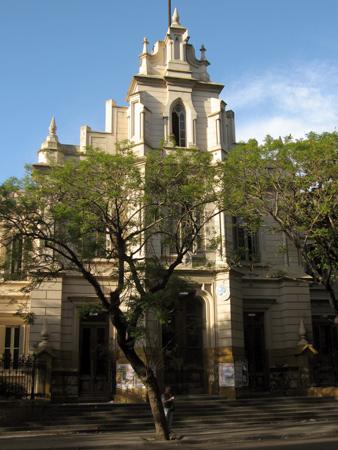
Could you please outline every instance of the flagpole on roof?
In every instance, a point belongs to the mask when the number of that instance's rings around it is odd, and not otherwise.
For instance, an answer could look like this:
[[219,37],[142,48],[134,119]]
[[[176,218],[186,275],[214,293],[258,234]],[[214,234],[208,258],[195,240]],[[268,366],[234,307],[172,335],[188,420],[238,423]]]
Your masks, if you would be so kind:
[[170,28],[171,24],[171,0],[168,0],[168,25]]

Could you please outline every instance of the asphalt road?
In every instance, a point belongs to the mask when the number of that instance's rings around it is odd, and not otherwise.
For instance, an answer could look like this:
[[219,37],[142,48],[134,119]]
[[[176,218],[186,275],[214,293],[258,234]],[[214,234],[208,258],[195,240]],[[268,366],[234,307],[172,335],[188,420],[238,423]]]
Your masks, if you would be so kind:
[[[317,438],[307,439],[301,438],[285,439],[278,441],[262,441],[262,440],[233,443],[205,443],[190,445],[181,444],[173,445],[173,447],[166,447],[167,449],[171,448],[175,449],[190,450],[247,450],[251,449],[272,450],[338,450],[338,437],[333,438]],[[155,449],[158,450],[163,450],[163,446]],[[153,446],[151,448],[155,450]]]
[[[301,438],[287,438],[272,440],[251,440],[240,442],[206,442],[193,444],[176,441],[167,442],[159,444],[155,443],[145,445],[140,443],[131,445],[126,447],[122,444],[121,448],[130,448],[130,450],[146,449],[155,450],[174,450],[178,449],[187,450],[252,450],[256,449],[265,450],[338,450],[338,436],[331,438],[313,438],[309,439]],[[0,442],[0,450],[38,449],[43,448],[56,449],[61,450],[61,446],[63,441],[65,450],[71,442],[73,450],[96,450],[101,447],[87,441],[87,445],[83,443],[74,444],[74,440],[69,437],[64,436],[59,439],[57,443],[50,438],[48,447],[46,447],[46,438],[37,439],[33,444],[29,439],[16,439]],[[111,446],[107,440],[104,447],[105,450],[110,448],[113,449],[119,448],[116,443]]]
[[192,450],[246,450],[250,449],[271,450],[338,450],[338,421],[334,420],[321,422],[276,423],[251,426],[221,427],[217,429],[209,428],[190,428],[176,430],[176,440],[161,442],[155,441],[155,432],[133,432],[89,433],[74,433],[39,435],[30,434],[22,435],[15,434],[8,436],[0,436],[0,450],[102,450],[123,449],[130,450],[134,449],[169,450],[173,449]]

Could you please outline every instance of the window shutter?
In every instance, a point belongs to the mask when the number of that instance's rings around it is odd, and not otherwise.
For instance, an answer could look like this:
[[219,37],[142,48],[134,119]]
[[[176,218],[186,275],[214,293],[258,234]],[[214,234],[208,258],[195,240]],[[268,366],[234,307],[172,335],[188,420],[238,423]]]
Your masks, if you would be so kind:
[[3,356],[4,351],[5,347],[5,338],[6,326],[4,325],[0,325],[0,358],[4,357]]
[[25,352],[25,325],[21,325],[23,326],[20,326],[19,344],[19,357],[23,357]]

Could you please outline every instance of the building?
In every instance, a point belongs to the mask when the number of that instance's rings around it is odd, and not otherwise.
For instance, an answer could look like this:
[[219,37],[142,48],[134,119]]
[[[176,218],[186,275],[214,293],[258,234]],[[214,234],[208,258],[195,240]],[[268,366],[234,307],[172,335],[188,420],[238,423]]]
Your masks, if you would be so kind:
[[[325,293],[315,285],[283,277],[286,272],[294,279],[307,279],[307,274],[297,251],[291,247],[286,253],[279,253],[280,246],[287,243],[282,235],[270,235],[267,226],[254,235],[249,234],[241,220],[220,214],[214,225],[221,239],[220,248],[206,255],[213,267],[197,265],[205,249],[202,244],[186,258],[180,269],[192,279],[192,291],[182,293],[179,308],[172,313],[174,328],[169,332],[155,327],[160,349],[170,342],[177,350],[165,359],[165,366],[157,369],[161,380],[172,385],[174,391],[181,394],[215,394],[233,398],[253,392],[275,390],[290,394],[304,392],[311,382],[308,362],[314,351],[309,343],[331,352],[337,340],[331,326],[320,318],[329,313]],[[66,145],[58,142],[54,117],[46,140],[41,146],[36,167],[47,165],[47,150],[55,153],[57,159],[59,149],[70,159],[90,145],[114,153],[116,143],[126,139],[133,142],[133,151],[140,156],[145,155],[148,149],[158,147],[161,138],[167,143],[173,134],[179,147],[195,147],[213,154],[215,159],[223,160],[235,145],[234,113],[226,109],[226,103],[219,98],[224,86],[210,80],[204,45],[200,50],[200,58],[196,57],[194,47],[189,43],[188,30],[182,26],[176,9],[171,24],[163,41],[158,41],[149,54],[147,38],[143,42],[139,73],[132,78],[126,98],[128,106],[117,106],[113,100],[107,100],[105,131],[94,131],[88,126],[81,127],[80,145]],[[48,353],[51,363],[51,394],[54,401],[105,400],[115,397],[117,401],[142,399],[142,388],[115,343],[114,330],[107,314],[99,314],[80,319],[77,313],[87,298],[95,298],[94,290],[78,275],[66,274],[53,282],[46,282],[29,294],[23,294],[19,289],[25,285],[25,280],[13,281],[11,285],[0,286],[0,354],[10,355],[15,359],[22,355]],[[27,326],[15,313],[18,305],[26,303],[36,316],[35,324]],[[231,263],[235,252],[241,261],[240,267]],[[191,332],[191,324],[198,322],[205,324]],[[1,248],[1,257],[6,258],[6,248]],[[9,264],[19,264],[17,257]],[[7,305],[14,298],[17,302]]]

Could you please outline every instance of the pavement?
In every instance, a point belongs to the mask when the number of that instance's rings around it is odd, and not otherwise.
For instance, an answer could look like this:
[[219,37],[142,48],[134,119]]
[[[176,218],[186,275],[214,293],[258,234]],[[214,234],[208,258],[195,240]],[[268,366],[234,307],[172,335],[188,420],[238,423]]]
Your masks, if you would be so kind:
[[271,441],[302,438],[319,438],[338,437],[338,420],[329,420],[323,421],[308,420],[310,421],[270,423],[255,425],[249,425],[228,424],[223,426],[190,428],[173,429],[175,437],[169,441],[161,442],[156,441],[155,431],[134,432],[131,430],[127,432],[98,432],[94,430],[90,433],[66,433],[38,435],[27,434],[23,436],[0,436],[0,450],[64,450],[68,449],[75,450],[97,450],[121,448],[127,449],[147,447],[151,449],[172,448],[186,448],[192,445],[205,444],[209,448],[212,443],[224,443],[224,449],[232,449],[236,444],[251,441]]

